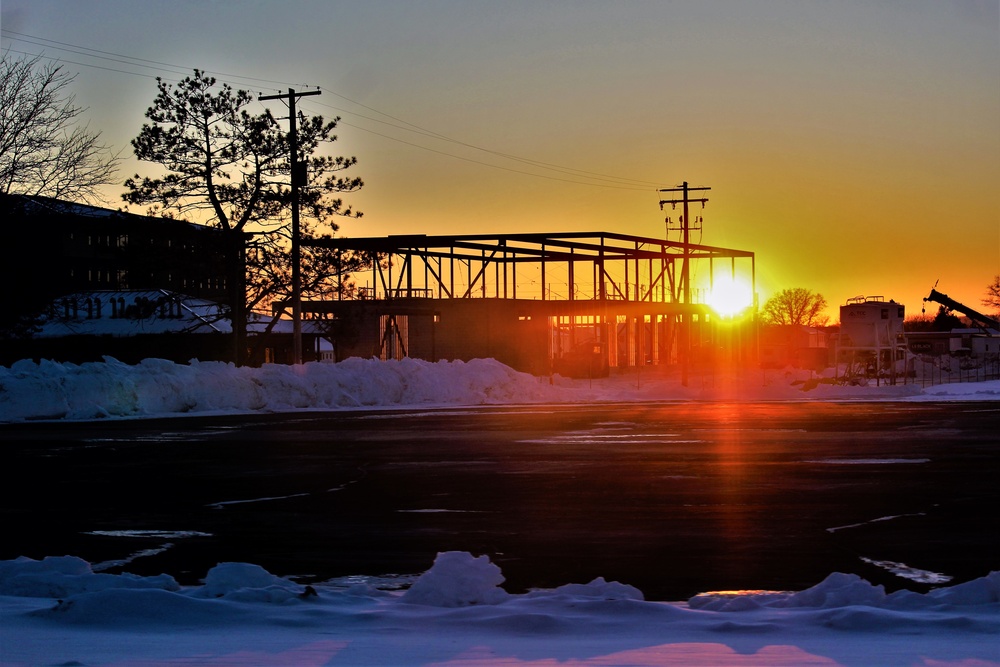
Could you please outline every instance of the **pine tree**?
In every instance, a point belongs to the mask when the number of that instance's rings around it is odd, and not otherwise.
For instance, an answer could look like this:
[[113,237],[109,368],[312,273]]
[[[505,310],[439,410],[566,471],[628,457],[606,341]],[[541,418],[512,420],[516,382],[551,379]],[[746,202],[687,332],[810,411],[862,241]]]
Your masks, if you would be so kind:
[[[245,359],[246,310],[287,294],[290,269],[286,248],[290,233],[290,168],[288,136],[268,109],[254,115],[248,108],[253,101],[252,93],[223,84],[199,70],[174,86],[158,79],[158,95],[145,114],[148,121],[131,144],[138,159],[161,165],[168,173],[158,178],[134,176],[126,181],[125,202],[150,206],[149,213],[177,215],[209,222],[227,235],[227,291],[234,329],[234,354],[238,364]],[[362,179],[344,177],[340,173],[355,165],[358,159],[318,155],[321,147],[336,140],[334,133],[339,117],[327,123],[321,116],[298,115],[299,164],[307,164],[310,182],[300,189],[300,207],[304,216],[302,235],[312,234],[322,224],[332,233],[338,231],[335,216],[359,218],[362,213],[353,211],[338,195],[362,188]],[[331,258],[315,253],[303,253],[304,295],[330,289]],[[352,258],[348,270],[358,263]]]

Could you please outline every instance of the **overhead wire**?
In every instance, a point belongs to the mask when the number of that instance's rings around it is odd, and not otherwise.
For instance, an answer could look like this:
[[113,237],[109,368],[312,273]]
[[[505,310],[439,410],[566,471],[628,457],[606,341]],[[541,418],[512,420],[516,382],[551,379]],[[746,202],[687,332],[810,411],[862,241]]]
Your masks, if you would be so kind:
[[[452,143],[515,161],[546,168],[566,173],[575,173],[589,177],[596,177],[618,181],[625,183],[652,186],[659,186],[656,182],[620,177],[568,167],[522,157],[503,152],[485,148],[447,136],[384,113],[378,110],[333,91],[320,87],[324,92],[328,92],[351,103],[379,114],[408,126],[418,133]],[[378,122],[385,123],[385,122],[322,103],[316,100],[311,100],[311,104],[318,104],[336,110],[354,114]]]
[[[96,58],[149,69],[158,70],[185,77],[193,68],[110,52],[29,35],[7,30],[1,30],[3,34],[12,40],[24,42],[45,48],[52,48],[89,57]],[[207,70],[200,70],[206,73],[226,78],[226,83],[236,83],[231,79],[238,79],[260,83],[267,83],[278,84],[282,86],[297,85],[304,87],[311,87],[306,84],[288,84],[284,82]],[[74,62],[73,64],[135,74],[134,72],[105,68],[87,63]],[[151,74],[138,74],[152,78]],[[28,55],[43,55],[41,54],[24,54]]]
[[628,187],[613,184],[589,183],[525,171],[499,165],[493,164],[420,145],[374,131],[364,127],[341,121],[341,124],[402,143],[428,151],[464,161],[515,173],[527,175],[550,180],[599,187],[648,191],[648,188]]
[[[42,53],[35,53],[11,49],[5,49],[5,52],[31,57],[41,57],[50,59],[56,62],[82,66],[101,70],[153,79],[160,77],[147,73],[135,72],[92,64],[69,60],[62,58],[49,58]],[[181,79],[165,79],[162,80],[174,83],[179,82]]]
[[[305,84],[290,84],[286,82],[207,70],[200,71],[222,78],[227,84],[244,85],[235,80],[281,85],[285,87],[316,88],[336,96],[350,103],[394,121],[390,122],[314,100],[309,103],[394,128],[533,167],[575,177],[566,178],[517,169],[448,152],[379,132],[356,124],[340,121],[344,125],[399,143],[444,156],[496,169],[544,179],[595,187],[646,191],[658,184],[653,182],[610,175],[554,164],[482,147],[441,134],[379,110],[324,87]],[[179,65],[121,54],[39,37],[4,29],[0,31],[8,40],[23,42],[44,48],[51,48],[83,56],[180,76],[191,69]],[[52,58],[59,62],[148,78],[164,78],[157,75],[131,71],[84,62]],[[49,58],[43,53],[30,53],[7,48],[8,51],[27,56]],[[170,83],[179,80],[163,79]]]
[[[332,110],[350,114],[372,122],[378,123],[431,138],[435,138],[528,165],[543,167],[549,170],[568,175],[587,178],[608,183],[583,183],[594,186],[647,191],[652,184],[578,169],[545,163],[502,153],[443,136],[410,123],[405,123],[416,129],[407,128],[375,118],[323,103],[314,99],[301,105],[321,106]],[[580,181],[559,178],[498,165],[454,154],[411,142],[358,125],[341,120],[339,124],[357,129],[401,143],[439,154],[482,165],[522,174],[573,183],[581,183]],[[642,187],[638,185],[645,183]]]

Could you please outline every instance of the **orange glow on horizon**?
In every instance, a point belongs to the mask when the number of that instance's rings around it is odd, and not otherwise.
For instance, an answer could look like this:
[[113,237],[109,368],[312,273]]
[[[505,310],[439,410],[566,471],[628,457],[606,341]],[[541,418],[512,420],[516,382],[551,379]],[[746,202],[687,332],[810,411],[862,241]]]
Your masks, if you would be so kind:
[[[691,212],[705,219],[693,243],[755,252],[754,287],[758,306],[785,289],[803,287],[824,296],[830,325],[838,323],[840,306],[856,295],[880,295],[906,305],[907,317],[918,315],[932,285],[975,309],[1000,266],[1000,139],[996,3],[928,3],[920,12],[881,3],[813,3],[794,13],[730,0],[725,11],[708,11],[699,3],[602,3],[583,9],[531,2],[498,11],[502,21],[467,20],[464,13],[416,6],[407,11],[381,13],[373,3],[354,3],[336,26],[317,21],[295,34],[307,50],[278,57],[252,40],[234,38],[262,30],[272,38],[282,11],[267,4],[237,17],[208,16],[197,22],[165,3],[137,16],[59,0],[8,0],[35,34],[86,48],[107,47],[89,38],[113,23],[116,53],[168,63],[172,55],[206,69],[280,81],[292,75],[326,91],[301,103],[306,116],[343,117],[336,143],[323,149],[326,156],[357,156],[359,163],[345,175],[364,178],[365,187],[344,197],[363,219],[336,219],[342,236],[597,231],[661,238],[666,234],[659,190],[685,181],[708,188],[706,205]],[[130,146],[156,93],[155,82],[106,68],[76,65],[74,89],[92,127],[126,159],[119,175],[160,176],[157,166],[136,162]],[[107,202],[120,206],[121,185],[106,188]],[[705,303],[709,277],[701,274],[699,288],[698,302]],[[142,31],[142,21],[169,26],[155,34]],[[549,286],[538,285],[529,297],[538,299]],[[233,44],[216,39],[223,27]],[[416,25],[425,37],[411,40]],[[552,280],[555,293],[570,293]],[[267,107],[281,117],[282,104]],[[147,36],[134,45],[128,36]]]

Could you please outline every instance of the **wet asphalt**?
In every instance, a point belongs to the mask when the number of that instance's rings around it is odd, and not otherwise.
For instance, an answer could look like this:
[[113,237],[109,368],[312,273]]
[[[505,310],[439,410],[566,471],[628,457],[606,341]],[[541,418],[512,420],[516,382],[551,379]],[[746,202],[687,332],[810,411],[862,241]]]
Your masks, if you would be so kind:
[[353,575],[413,574],[428,569],[438,551],[458,550],[487,555],[502,568],[510,592],[589,581],[599,576],[637,586],[649,599],[678,600],[708,590],[807,588],[835,571],[856,573],[889,589],[928,590],[938,574],[957,584],[1000,568],[1000,404],[994,402],[930,403],[709,403],[688,402],[342,412],[0,425],[0,518],[3,528],[0,558],[76,555],[103,566],[109,572],[170,573],[183,583],[195,583],[218,561],[247,561],[306,582]]

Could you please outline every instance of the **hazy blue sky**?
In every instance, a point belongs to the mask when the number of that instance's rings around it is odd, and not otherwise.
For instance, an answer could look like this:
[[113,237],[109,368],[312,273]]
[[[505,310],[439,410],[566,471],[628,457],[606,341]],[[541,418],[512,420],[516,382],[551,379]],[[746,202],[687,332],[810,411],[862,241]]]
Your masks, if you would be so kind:
[[[366,217],[341,226],[344,235],[580,230],[607,230],[662,237],[665,229],[655,190],[685,181],[710,187],[703,242],[755,251],[762,299],[783,287],[804,286],[823,293],[834,307],[857,294],[876,294],[902,301],[914,314],[932,285],[977,307],[992,276],[1000,272],[1000,4],[995,0],[717,0],[641,2],[458,0],[390,2],[183,0],[2,0],[3,48],[61,58],[78,76],[73,88],[91,123],[112,144],[126,150],[155,94],[155,75],[176,80],[196,66],[245,89],[265,92],[319,85],[325,93],[301,102],[307,112],[343,117],[334,153],[357,156],[366,188],[349,199]],[[615,177],[600,180],[526,163],[499,154]],[[130,163],[121,178],[140,168]]]

